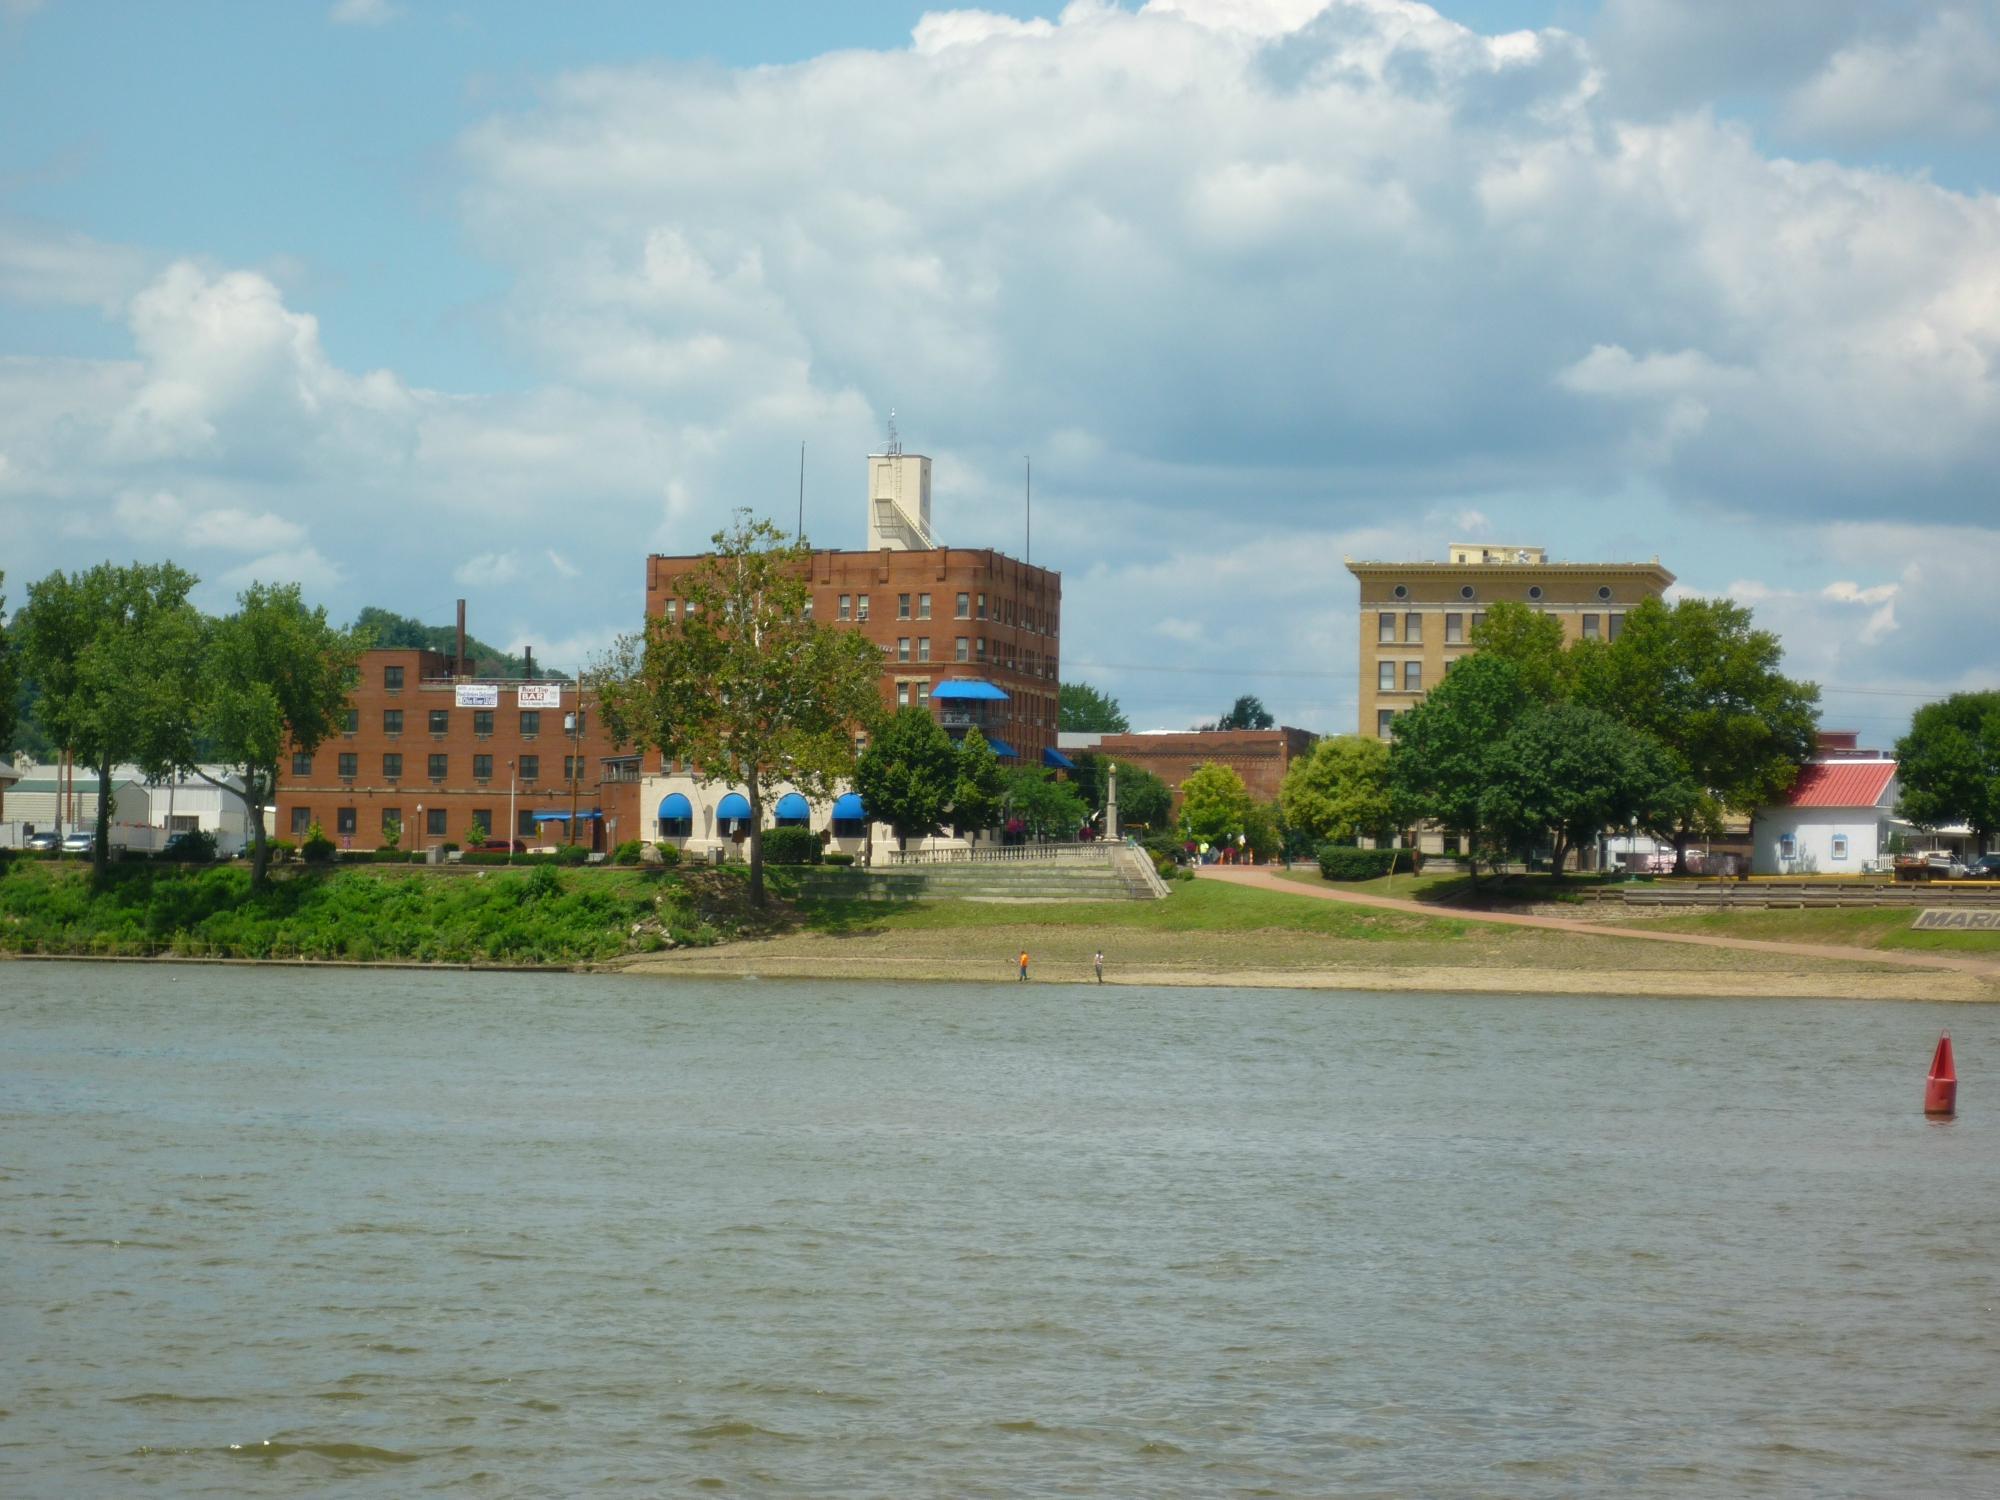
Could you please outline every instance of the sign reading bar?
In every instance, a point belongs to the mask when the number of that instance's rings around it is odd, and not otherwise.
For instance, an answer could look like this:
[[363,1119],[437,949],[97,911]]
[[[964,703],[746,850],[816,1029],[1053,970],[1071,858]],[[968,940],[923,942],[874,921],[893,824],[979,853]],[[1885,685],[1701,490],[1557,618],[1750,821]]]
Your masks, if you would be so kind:
[[459,684],[455,688],[455,706],[462,708],[497,708],[499,704],[499,690],[497,685]]
[[1945,929],[1991,931],[2000,931],[2000,909],[1961,910],[1941,909],[1925,909],[1918,916],[1913,925],[1914,930],[1941,930]]
[[517,703],[521,709],[560,709],[562,686],[559,682],[522,684],[517,689]]

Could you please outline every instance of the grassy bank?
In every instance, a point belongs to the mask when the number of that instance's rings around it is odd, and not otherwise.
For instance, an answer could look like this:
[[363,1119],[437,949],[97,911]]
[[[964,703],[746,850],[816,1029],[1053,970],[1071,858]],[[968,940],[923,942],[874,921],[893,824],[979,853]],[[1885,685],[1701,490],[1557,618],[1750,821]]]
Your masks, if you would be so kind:
[[201,868],[151,864],[113,865],[102,888],[92,885],[87,867],[14,860],[0,867],[0,951],[15,953],[461,963],[564,964],[600,962],[669,946],[710,944],[731,928],[738,882],[706,871],[681,875],[619,870],[454,873],[450,876],[390,867],[283,871],[261,892],[252,893],[247,870],[228,866]]
[[1624,917],[1621,908],[1605,907],[1600,915],[1608,922],[1620,919],[1643,923],[1648,930],[1675,931],[1775,941],[1813,942],[1872,949],[1959,952],[2000,955],[2000,931],[1917,931],[1912,928],[1919,909],[1906,906],[1885,908],[1755,909],[1727,910],[1663,917]]

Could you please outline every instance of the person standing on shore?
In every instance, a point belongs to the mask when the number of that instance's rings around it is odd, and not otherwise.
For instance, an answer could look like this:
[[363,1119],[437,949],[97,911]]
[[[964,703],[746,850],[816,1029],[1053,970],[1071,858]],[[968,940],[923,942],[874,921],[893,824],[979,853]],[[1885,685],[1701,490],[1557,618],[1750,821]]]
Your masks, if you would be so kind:
[[1103,981],[1104,956],[1101,949],[1094,952],[1093,964],[1097,983],[1101,985]]
[[1027,982],[1029,975],[1029,953],[1023,949],[1019,956],[1018,962],[1019,978],[1020,982]]

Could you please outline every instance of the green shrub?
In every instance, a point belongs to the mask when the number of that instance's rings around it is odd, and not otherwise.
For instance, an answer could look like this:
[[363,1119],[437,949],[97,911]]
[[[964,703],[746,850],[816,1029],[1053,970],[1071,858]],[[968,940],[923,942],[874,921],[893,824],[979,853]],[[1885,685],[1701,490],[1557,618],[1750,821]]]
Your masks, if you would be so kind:
[[822,846],[818,835],[808,827],[787,826],[768,829],[762,836],[763,857],[766,863],[781,865],[802,865],[820,863],[822,856]]
[[[268,861],[275,864],[289,862],[296,854],[296,847],[289,840],[267,840]],[[246,852],[250,852],[253,846],[246,844]]]
[[590,850],[579,844],[562,845],[556,852],[555,859],[558,864],[566,866],[580,866],[586,864]]
[[821,863],[831,866],[852,866],[855,862],[855,856],[851,854],[842,852],[829,852],[822,855]]
[[1349,845],[1327,844],[1320,847],[1317,853],[1317,860],[1323,877],[1330,880],[1357,881],[1376,878],[1395,872],[1411,872],[1415,869],[1416,851],[1396,849],[1367,849]]
[[682,861],[682,854],[678,846],[662,842],[655,845],[660,861],[661,866],[669,868],[677,866]]
[[640,863],[643,845],[640,840],[633,839],[620,843],[613,853],[612,862],[618,865],[628,866]]
[[310,827],[300,850],[302,860],[312,864],[327,864],[333,861],[337,851],[333,841],[326,837],[322,827],[316,821]]
[[157,856],[161,860],[172,862],[199,863],[211,863],[216,859],[217,848],[215,835],[207,830],[195,829],[180,836],[172,849],[162,849]]

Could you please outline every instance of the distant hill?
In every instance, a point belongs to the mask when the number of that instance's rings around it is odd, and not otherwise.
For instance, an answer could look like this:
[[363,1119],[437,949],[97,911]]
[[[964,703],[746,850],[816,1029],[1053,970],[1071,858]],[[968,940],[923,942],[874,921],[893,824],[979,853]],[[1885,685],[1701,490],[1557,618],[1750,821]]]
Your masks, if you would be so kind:
[[[368,634],[374,646],[428,649],[451,655],[456,649],[456,626],[431,626],[379,607],[363,607],[353,624],[355,632]],[[475,665],[474,676],[525,677],[528,665],[523,657],[502,651],[467,635],[467,656]],[[534,671],[540,678],[569,681],[569,674],[551,669],[537,660]]]

